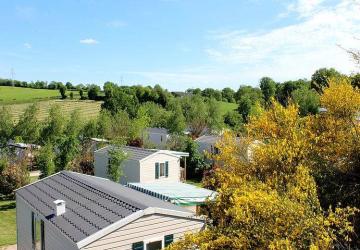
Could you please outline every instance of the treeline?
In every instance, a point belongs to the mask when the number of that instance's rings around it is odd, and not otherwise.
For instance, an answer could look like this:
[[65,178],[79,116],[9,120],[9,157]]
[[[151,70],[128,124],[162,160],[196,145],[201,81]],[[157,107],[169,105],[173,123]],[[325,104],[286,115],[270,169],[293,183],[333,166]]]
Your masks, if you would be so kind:
[[62,83],[64,82],[53,81],[49,82],[45,81],[31,81],[31,82],[15,80],[7,79],[1,79],[0,77],[0,86],[7,86],[22,87],[26,88],[43,89],[59,89],[63,86],[67,88],[69,90],[79,90],[81,89],[86,90],[92,85],[86,85],[82,84],[74,85],[70,82]]

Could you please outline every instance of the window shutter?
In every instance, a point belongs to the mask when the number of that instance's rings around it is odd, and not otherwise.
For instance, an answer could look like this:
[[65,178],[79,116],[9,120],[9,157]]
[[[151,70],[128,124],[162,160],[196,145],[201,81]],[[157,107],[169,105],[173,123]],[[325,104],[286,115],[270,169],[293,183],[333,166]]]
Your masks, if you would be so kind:
[[159,163],[155,163],[155,179],[159,179]]
[[172,243],[173,241],[173,234],[169,235],[167,235],[164,237],[164,241],[165,247],[166,247]]
[[169,165],[169,163],[167,160],[165,163],[165,176],[168,177],[169,171],[169,167],[168,169]]
[[137,243],[133,243],[132,246],[132,250],[143,250],[144,248],[144,242],[135,242]]

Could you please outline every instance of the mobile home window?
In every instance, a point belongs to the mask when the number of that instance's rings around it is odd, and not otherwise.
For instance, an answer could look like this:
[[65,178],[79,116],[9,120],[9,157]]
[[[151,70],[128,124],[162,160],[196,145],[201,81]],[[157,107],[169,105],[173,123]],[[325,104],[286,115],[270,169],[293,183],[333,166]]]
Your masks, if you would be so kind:
[[160,163],[160,177],[164,177],[165,175],[165,163]]
[[173,234],[169,235],[164,236],[164,243],[165,247],[166,247],[172,243],[173,241]]
[[45,236],[44,223],[41,219],[37,218],[36,217],[34,213],[32,212],[31,218],[32,220],[31,226],[32,228],[31,233],[32,231],[32,245],[33,249],[38,250],[45,250]]
[[144,248],[144,242],[135,242],[137,243],[133,243],[132,246],[132,250],[143,250]]

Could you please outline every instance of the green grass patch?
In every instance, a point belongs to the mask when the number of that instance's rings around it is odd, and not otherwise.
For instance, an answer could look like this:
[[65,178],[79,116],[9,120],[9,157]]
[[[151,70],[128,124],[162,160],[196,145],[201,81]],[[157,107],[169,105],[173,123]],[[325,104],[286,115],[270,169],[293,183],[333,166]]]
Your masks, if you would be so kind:
[[[25,103],[38,101],[43,100],[56,99],[60,99],[61,96],[59,90],[38,89],[28,88],[17,87],[5,86],[0,86],[0,104],[8,104]],[[79,92],[77,91],[72,91],[74,94],[74,98],[79,98]],[[70,92],[71,91],[67,91],[67,94],[69,98]]]
[[185,181],[188,185],[189,184],[199,187],[202,187],[202,183],[201,180],[193,179],[189,179]]
[[219,101],[219,108],[222,115],[225,115],[227,112],[235,110],[238,108],[238,104],[234,103],[231,103]]
[[[16,204],[15,200],[8,200],[4,199],[6,200],[0,200],[0,246],[3,246],[16,244]],[[37,181],[39,179],[38,176],[34,176],[30,177],[30,183]]]
[[0,246],[11,245],[16,244],[16,208],[15,210],[16,204],[14,200],[6,200],[4,201],[0,200]]

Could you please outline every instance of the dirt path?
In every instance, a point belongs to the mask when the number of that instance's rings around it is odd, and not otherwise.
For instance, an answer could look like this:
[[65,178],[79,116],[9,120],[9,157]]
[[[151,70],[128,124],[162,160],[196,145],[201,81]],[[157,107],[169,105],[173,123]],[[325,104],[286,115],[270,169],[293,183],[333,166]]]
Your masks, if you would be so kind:
[[16,244],[14,245],[4,246],[0,246],[0,250],[17,250],[17,245]]

